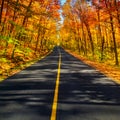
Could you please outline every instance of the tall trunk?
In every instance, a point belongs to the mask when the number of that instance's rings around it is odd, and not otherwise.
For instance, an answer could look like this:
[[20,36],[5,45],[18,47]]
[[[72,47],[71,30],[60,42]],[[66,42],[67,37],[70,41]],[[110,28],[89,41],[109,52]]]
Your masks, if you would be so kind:
[[[81,41],[81,37],[79,36],[80,32],[80,30],[77,26],[77,24],[74,24],[76,25],[74,27],[76,28],[75,31],[74,35],[77,43],[77,48],[80,55],[81,50],[81,46],[82,42]],[[75,22],[75,20],[74,18],[75,23],[78,23],[77,22],[76,20]]]
[[[14,12],[12,20],[13,21],[15,22],[16,20],[16,16],[17,10],[15,6],[14,11]],[[11,24],[10,31],[10,33],[12,33],[14,28],[14,26],[15,25]],[[19,1],[20,0],[16,0],[16,7],[18,5]]]
[[119,6],[116,0],[114,0],[114,2],[117,14],[116,12],[117,16],[117,18],[119,30],[120,32],[120,11]]
[[112,35],[114,45],[114,49],[115,59],[115,64],[118,65],[119,65],[118,57],[117,46],[116,40],[114,27],[113,24],[113,18],[111,14],[110,15],[110,21],[111,25]]
[[[39,41],[40,35],[41,27],[40,25],[38,29],[37,36],[36,46],[35,49],[35,54],[37,52]],[[39,20],[39,26],[40,24],[41,20],[41,16]]]
[[25,26],[26,21],[28,18],[28,13],[33,1],[34,0],[30,0],[29,5],[28,4],[27,9],[25,15],[23,19],[22,25]]
[[[112,36],[114,47],[115,60],[115,64],[118,65],[119,65],[118,55],[117,46],[115,32],[114,27],[113,23],[114,23],[112,14],[110,10],[111,6],[112,8],[112,3],[109,4],[109,7],[108,5],[106,0],[105,0],[105,4],[107,9],[108,9],[109,16],[110,18],[110,22],[112,34]],[[109,0],[109,2],[110,2],[110,1]]]
[[103,36],[101,43],[101,59],[100,57],[101,61],[104,59],[104,47],[105,43],[104,45],[105,41],[104,37]]
[[104,38],[102,35],[101,25],[100,22],[101,22],[100,17],[100,11],[98,7],[97,11],[98,23],[98,30],[99,36],[101,43],[101,53],[100,60],[102,61],[103,60],[104,50],[104,41],[105,43]]
[[1,3],[0,16],[0,25],[2,21],[2,15],[4,4],[4,0],[2,0]]
[[36,44],[35,50],[35,54],[37,51],[39,42],[40,34],[40,28],[39,26],[38,32]]
[[8,2],[6,6],[7,9],[5,14],[5,18],[4,18],[2,27],[0,33],[3,34],[3,33],[5,30],[4,31],[7,19],[8,11],[9,11],[8,6]]
[[84,26],[82,22],[82,39],[84,42],[84,46],[85,44],[84,48],[85,50],[84,51],[84,55],[88,56],[87,55],[87,45],[85,36],[87,35],[85,35]]
[[85,22],[84,22],[87,30],[90,42],[91,45],[92,55],[94,58],[94,46],[92,38],[92,36],[89,25]]

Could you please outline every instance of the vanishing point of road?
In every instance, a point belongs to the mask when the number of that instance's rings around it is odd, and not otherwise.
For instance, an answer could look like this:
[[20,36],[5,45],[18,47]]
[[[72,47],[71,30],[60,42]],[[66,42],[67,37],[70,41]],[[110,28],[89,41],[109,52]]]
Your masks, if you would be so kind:
[[55,47],[53,51],[47,56],[41,60],[20,72],[0,83],[0,120],[120,120],[120,86],[109,78],[104,75],[90,66],[81,61],[69,54],[60,47]]

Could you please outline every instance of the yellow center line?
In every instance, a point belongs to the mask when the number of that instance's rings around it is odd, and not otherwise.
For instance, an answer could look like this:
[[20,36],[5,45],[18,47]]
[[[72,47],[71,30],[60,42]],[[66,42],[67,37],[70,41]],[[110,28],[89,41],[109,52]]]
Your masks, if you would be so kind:
[[59,88],[60,74],[61,58],[61,54],[60,53],[59,58],[58,69],[56,83],[55,90],[53,102],[52,109],[51,117],[50,120],[56,120],[57,107],[58,101],[58,96]]

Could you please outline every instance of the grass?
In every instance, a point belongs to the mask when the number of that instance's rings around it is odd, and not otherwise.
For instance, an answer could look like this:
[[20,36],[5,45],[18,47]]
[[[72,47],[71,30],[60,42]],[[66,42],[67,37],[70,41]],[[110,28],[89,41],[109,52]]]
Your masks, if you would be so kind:
[[48,52],[40,57],[35,58],[35,57],[28,60],[27,58],[24,62],[17,62],[19,61],[15,62],[11,60],[7,60],[0,62],[0,82],[1,82],[7,78],[17,73],[26,68],[30,66],[39,60],[43,59],[44,57],[48,55],[48,54],[52,51]]

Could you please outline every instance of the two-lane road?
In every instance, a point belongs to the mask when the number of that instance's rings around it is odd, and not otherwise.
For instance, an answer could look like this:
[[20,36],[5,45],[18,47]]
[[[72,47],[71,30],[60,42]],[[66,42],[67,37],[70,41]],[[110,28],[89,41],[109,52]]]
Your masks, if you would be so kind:
[[92,68],[81,61],[72,56],[59,47],[55,47],[52,53],[45,58],[39,61],[26,69],[15,75],[5,80],[4,82],[0,83],[0,120],[120,120],[120,86],[115,83],[109,78],[105,76],[98,71]]

